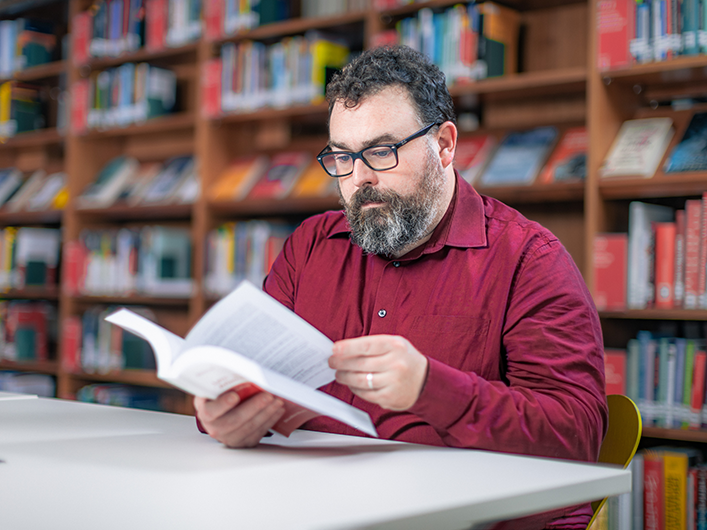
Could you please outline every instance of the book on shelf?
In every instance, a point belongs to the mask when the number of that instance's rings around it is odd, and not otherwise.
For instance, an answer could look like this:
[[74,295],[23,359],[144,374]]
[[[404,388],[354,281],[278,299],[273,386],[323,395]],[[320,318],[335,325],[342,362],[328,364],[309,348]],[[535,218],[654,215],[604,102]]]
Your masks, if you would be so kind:
[[47,171],[40,169],[31,173],[24,181],[16,192],[7,200],[3,206],[3,210],[9,212],[15,212],[22,211],[26,209],[30,201],[43,187],[48,177]]
[[28,286],[47,285],[55,285],[57,281],[57,271],[60,258],[61,236],[61,230],[52,228],[26,227],[21,227],[16,231],[14,258],[16,270],[16,280],[13,287],[20,288]]
[[336,196],[338,187],[337,179],[333,178],[326,173],[316,159],[311,162],[307,168],[297,180],[288,196],[290,198],[307,198]]
[[0,137],[5,138],[12,137],[19,133],[40,129],[46,126],[46,120],[42,110],[42,104],[41,87],[33,84],[12,80],[0,84]]
[[664,475],[662,453],[650,450],[643,450],[644,478],[644,526],[645,530],[664,530]]
[[674,308],[675,254],[676,222],[655,222],[653,226],[655,242],[654,246],[655,258],[654,272],[655,284],[655,301],[654,306],[658,309],[670,309]]
[[2,357],[7,360],[18,361],[33,361],[42,362],[49,360],[50,337],[55,334],[50,328],[55,325],[56,311],[48,302],[40,301],[34,302],[18,301],[3,302],[2,335]]
[[554,147],[558,134],[558,128],[551,126],[546,127],[540,127],[525,131],[511,132],[504,137],[490,162],[482,174],[480,181],[481,186],[526,185],[532,184],[546,160],[550,151]]
[[206,118],[215,118],[220,116],[222,111],[221,93],[222,89],[221,81],[222,77],[222,58],[212,58],[205,62],[202,67],[202,88],[201,111],[202,116]]
[[498,144],[496,137],[489,134],[485,134],[462,138],[458,141],[455,154],[454,165],[457,170],[466,181],[473,185],[475,184],[479,176],[484,170],[486,166],[491,159]]
[[139,164],[136,170],[127,181],[116,199],[116,204],[126,204],[129,206],[138,206],[141,202],[147,188],[151,186],[152,182],[163,170],[165,164],[158,162],[144,162]]
[[0,391],[9,393],[35,395],[34,396],[51,398],[56,396],[56,383],[52,376],[45,374],[14,372],[0,372]]
[[685,209],[678,209],[675,213],[675,217],[676,233],[675,237],[674,282],[674,306],[680,308],[684,306],[684,300],[685,288],[684,284],[685,272],[685,243],[686,221],[686,214]]
[[150,180],[149,184],[145,188],[141,190],[142,194],[140,204],[145,205],[163,203],[171,201],[177,191],[184,181],[194,169],[194,158],[191,156],[177,156],[166,161],[161,171]]
[[696,112],[691,118],[688,126],[678,144],[673,147],[668,156],[664,165],[664,172],[669,173],[691,171],[703,171],[707,170],[707,112]]
[[24,181],[23,173],[15,167],[0,169],[0,205],[5,204],[20,187]]
[[273,429],[286,435],[316,415],[327,415],[372,436],[377,436],[374,426],[366,413],[316,389],[334,380],[334,372],[327,364],[333,343],[308,323],[251,284],[244,282],[205,313],[183,339],[125,308],[107,317],[108,321],[145,339],[152,346],[156,359],[158,377],[189,393],[211,399],[235,388],[267,391],[283,399],[287,405],[287,412]]
[[83,402],[155,411],[172,411],[174,406],[170,406],[166,396],[158,389],[141,386],[116,383],[95,383],[82,386],[76,393],[76,400]]
[[606,389],[606,395],[617,394],[626,395],[626,379],[627,369],[626,365],[627,359],[627,353],[625,349],[615,348],[604,348],[604,358]]
[[267,169],[253,185],[247,195],[247,199],[282,199],[289,194],[300,176],[306,169],[311,162],[311,155],[306,152],[292,151],[294,152],[283,152],[275,154],[271,159]]
[[167,33],[170,0],[145,0],[145,48],[150,52],[156,52],[164,49],[167,45],[166,37]]
[[518,57],[518,47],[521,19],[520,13],[514,9],[492,2],[486,1],[478,4],[478,9],[481,16],[480,27],[481,27],[479,43],[479,60],[485,62],[487,70],[486,77],[493,77],[517,73]]
[[694,199],[689,199],[685,201],[685,254],[684,277],[684,294],[683,307],[686,309],[697,309],[700,294],[698,289],[699,269],[702,241],[702,200]]
[[76,208],[105,208],[112,205],[118,198],[130,180],[137,171],[139,167],[139,162],[135,158],[125,155],[121,155],[110,160],[100,169],[93,182],[88,185],[76,199]]
[[595,236],[593,251],[594,286],[593,297],[597,310],[602,311],[622,311],[626,309],[628,233],[600,233]]
[[140,229],[138,259],[138,274],[137,281],[139,290],[151,296],[176,297],[190,297],[194,287],[194,281],[192,277],[192,251],[191,234],[190,229],[164,226],[146,226]]
[[244,199],[255,183],[267,170],[269,165],[269,158],[264,155],[253,155],[251,156],[241,157],[231,162],[221,174],[217,180],[211,187],[209,191],[209,199],[215,201],[238,201]]
[[674,131],[672,119],[667,117],[651,118],[628,120],[622,124],[600,169],[600,174],[603,178],[614,177],[627,177],[631,176],[649,178],[654,175],[672,138]]
[[655,257],[653,227],[652,223],[659,222],[670,222],[674,220],[674,209],[666,206],[645,203],[638,201],[632,201],[629,206],[628,257],[627,263],[628,273],[627,305],[629,309],[645,309],[653,306],[655,291],[655,286],[652,275]]
[[588,148],[588,137],[586,127],[577,127],[566,130],[561,137],[538,177],[538,182],[542,183],[561,182],[572,180],[580,180],[586,178],[586,164]]
[[597,23],[596,27],[597,35],[597,67],[600,71],[604,71],[632,66],[633,59],[629,49],[630,41],[635,33],[634,27],[635,21],[635,7],[636,3],[632,0],[617,0],[613,2],[597,4]]
[[42,187],[31,196],[27,202],[25,210],[29,211],[43,211],[53,209],[62,210],[68,200],[67,177],[66,172],[55,172],[48,175],[44,181]]

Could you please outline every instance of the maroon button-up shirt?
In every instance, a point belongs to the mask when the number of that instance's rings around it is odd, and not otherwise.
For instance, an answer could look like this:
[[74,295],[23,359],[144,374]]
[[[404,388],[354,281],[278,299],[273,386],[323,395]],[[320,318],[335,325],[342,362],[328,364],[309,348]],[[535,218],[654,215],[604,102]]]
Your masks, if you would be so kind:
[[[334,340],[376,334],[402,335],[430,360],[427,380],[416,404],[406,412],[389,411],[356,397],[348,388],[333,381],[322,390],[369,413],[382,438],[442,446],[471,448],[590,461],[596,461],[607,421],[604,381],[602,334],[596,310],[583,280],[571,257],[553,234],[497,200],[480,195],[457,174],[456,190],[449,208],[428,242],[398,260],[367,254],[351,242],[344,212],[329,212],[309,218],[291,235],[264,284],[264,290]],[[347,434],[361,433],[328,417],[318,417],[305,424],[305,428]],[[558,524],[587,526],[589,510],[580,509]]]

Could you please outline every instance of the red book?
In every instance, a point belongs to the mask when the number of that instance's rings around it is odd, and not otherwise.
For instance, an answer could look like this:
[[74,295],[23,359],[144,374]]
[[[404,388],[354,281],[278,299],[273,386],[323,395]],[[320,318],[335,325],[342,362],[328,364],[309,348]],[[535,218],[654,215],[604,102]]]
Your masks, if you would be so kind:
[[685,290],[683,307],[687,309],[696,309],[698,306],[698,270],[700,258],[701,225],[702,211],[702,200],[687,200],[685,203],[685,210],[686,214],[685,221]]
[[204,0],[203,5],[203,15],[205,39],[208,41],[214,41],[222,37],[224,24],[224,0]]
[[672,222],[659,222],[654,224],[655,236],[655,307],[659,309],[672,309],[674,305],[675,254],[676,223]]
[[626,395],[626,350],[613,348],[605,348],[604,352],[606,391],[606,395],[617,394]]
[[88,125],[87,120],[89,105],[90,82],[87,78],[76,81],[72,86],[71,91],[71,98],[70,123],[73,134],[81,134],[87,131]]
[[65,318],[62,323],[60,354],[62,370],[71,373],[76,373],[81,371],[80,358],[82,343],[82,323],[80,317],[73,315]]
[[78,241],[69,241],[63,244],[62,251],[62,274],[61,287],[64,293],[71,296],[81,294],[85,281],[88,258],[88,252],[84,245]]
[[538,181],[542,183],[548,183],[567,180],[584,178],[586,175],[586,157],[588,150],[588,137],[586,127],[569,128],[564,134],[545,165],[538,176]]
[[[704,351],[696,351],[694,359],[693,377],[690,402],[690,410],[691,414],[699,414],[702,409],[705,391],[705,376],[707,365],[707,353]],[[690,421],[690,428],[701,429],[701,423],[698,416],[697,421]]]
[[454,166],[463,178],[468,182],[473,185],[490,159],[498,143],[495,137],[489,134],[463,138],[458,141],[454,161]]
[[627,67],[632,64],[632,58],[629,49],[629,43],[635,33],[635,0],[616,0],[611,2],[601,1],[597,2],[597,67],[601,71]]
[[44,303],[14,302],[9,306],[6,328],[8,342],[14,344],[16,360],[23,360],[44,361],[48,360],[48,335],[47,330],[48,310]]
[[707,191],[702,196],[702,209],[700,235],[699,259],[698,264],[698,281],[697,285],[698,305],[699,308],[707,308],[707,248]]
[[218,117],[221,113],[221,85],[222,61],[219,57],[208,60],[203,66],[202,75],[202,103],[201,110],[203,118],[211,118]]
[[75,66],[80,66],[88,62],[90,58],[90,44],[92,37],[92,20],[91,13],[87,11],[78,14],[73,17],[71,27],[71,46],[72,50],[71,54],[73,62]]
[[626,310],[628,234],[624,233],[605,233],[595,236],[593,257],[594,275],[594,286],[593,295],[595,304],[598,310]]
[[684,276],[685,254],[685,210],[676,210],[675,219],[676,226],[675,243],[675,262],[674,267],[675,271],[674,280],[674,308],[680,308],[683,306],[684,296]]
[[652,451],[646,451],[644,454],[644,530],[665,530],[664,521],[664,508],[663,504],[664,494],[664,484],[663,459],[660,454]]
[[145,7],[145,46],[148,51],[152,52],[164,49],[166,45],[167,21],[168,10],[169,10],[168,0],[146,0]]
[[254,185],[251,189],[247,197],[249,199],[281,199],[288,195],[294,185],[301,174],[308,166],[311,161],[311,155],[306,152],[285,152],[274,155],[267,170]]

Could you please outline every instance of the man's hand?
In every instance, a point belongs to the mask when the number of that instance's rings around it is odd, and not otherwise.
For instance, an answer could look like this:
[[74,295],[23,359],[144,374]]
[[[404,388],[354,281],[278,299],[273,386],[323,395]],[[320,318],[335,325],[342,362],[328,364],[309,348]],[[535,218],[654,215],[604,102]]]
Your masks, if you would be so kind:
[[333,354],[329,359],[329,366],[336,370],[336,381],[350,388],[358,397],[390,410],[406,410],[413,406],[417,400],[426,380],[428,364],[428,360],[405,339],[399,336],[375,335],[343,340],[334,343]]
[[209,435],[229,447],[234,448],[254,447],[275,423],[280,419],[284,412],[284,406],[283,401],[266,392],[260,392],[242,402],[235,390],[223,394],[214,400],[197,397],[194,398],[194,404],[199,420]]

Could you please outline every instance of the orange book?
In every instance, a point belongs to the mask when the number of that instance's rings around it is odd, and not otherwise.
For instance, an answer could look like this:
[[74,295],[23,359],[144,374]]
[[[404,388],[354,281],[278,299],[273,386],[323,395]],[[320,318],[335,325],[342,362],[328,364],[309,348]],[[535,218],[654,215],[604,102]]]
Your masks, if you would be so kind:
[[672,309],[674,305],[675,251],[676,223],[672,222],[658,222],[654,223],[655,237],[655,307],[659,309]]
[[237,201],[243,199],[249,192],[257,180],[261,177],[268,167],[268,158],[265,156],[255,156],[239,158],[233,161],[225,170],[211,187],[209,191],[209,199],[216,201]]
[[314,160],[297,181],[288,197],[295,198],[324,197],[332,195],[336,195],[336,184],[337,180],[326,173],[318,162]]
[[558,181],[562,181],[574,179],[583,179],[586,175],[586,162],[588,147],[588,135],[585,127],[569,128],[564,134],[542,170],[538,177],[539,182],[545,184]]
[[309,165],[311,161],[311,154],[304,152],[285,152],[274,155],[266,172],[264,172],[253,186],[247,196],[248,199],[281,199],[288,195],[303,172]]

